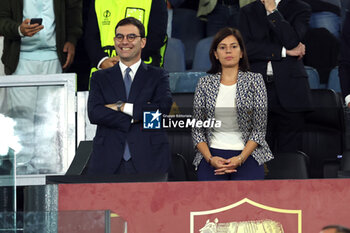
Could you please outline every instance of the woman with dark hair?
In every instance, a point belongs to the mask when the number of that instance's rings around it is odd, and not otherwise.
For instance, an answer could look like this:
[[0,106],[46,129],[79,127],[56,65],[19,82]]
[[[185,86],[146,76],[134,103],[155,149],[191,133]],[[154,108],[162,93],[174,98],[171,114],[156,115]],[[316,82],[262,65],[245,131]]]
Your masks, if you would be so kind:
[[[202,127],[193,127],[192,132],[193,141],[196,148],[196,155],[193,163],[197,168],[198,180],[247,180],[264,178],[264,163],[274,158],[265,140],[267,117],[267,96],[264,82],[261,74],[253,73],[248,71],[249,67],[246,51],[242,37],[238,30],[226,27],[220,30],[214,37],[209,53],[212,66],[207,75],[200,78],[195,92],[193,117],[196,121],[195,126],[204,126]],[[215,127],[205,127],[209,124],[197,123],[215,120]]]

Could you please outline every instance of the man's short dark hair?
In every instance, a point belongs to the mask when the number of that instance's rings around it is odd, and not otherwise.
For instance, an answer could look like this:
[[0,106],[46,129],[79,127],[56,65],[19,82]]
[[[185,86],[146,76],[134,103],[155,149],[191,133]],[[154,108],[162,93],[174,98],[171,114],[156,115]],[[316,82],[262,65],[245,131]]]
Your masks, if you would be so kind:
[[331,229],[336,229],[336,233],[350,233],[350,229],[340,225],[329,225],[324,227],[323,226],[322,230]]
[[119,21],[115,28],[115,33],[119,26],[129,25],[133,25],[137,27],[139,31],[141,38],[145,38],[145,29],[143,24],[137,19],[133,17],[128,17]]

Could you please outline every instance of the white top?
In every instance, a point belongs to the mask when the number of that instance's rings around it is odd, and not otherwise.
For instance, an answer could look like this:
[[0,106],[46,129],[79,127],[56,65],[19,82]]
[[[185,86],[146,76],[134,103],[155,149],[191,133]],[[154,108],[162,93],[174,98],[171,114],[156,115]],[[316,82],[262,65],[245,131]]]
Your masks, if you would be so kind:
[[350,94],[346,96],[345,101],[347,107],[350,102]]
[[244,150],[244,143],[242,139],[242,135],[239,130],[237,118],[236,99],[236,92],[237,86],[236,84],[228,86],[220,83],[220,85],[215,108],[215,120],[221,120],[221,128],[214,128],[210,147],[218,149],[227,150]]
[[[40,61],[46,61],[58,59],[56,44],[56,26],[54,10],[54,5],[53,0],[48,1],[48,0],[43,1],[39,0],[23,0],[23,20],[27,18],[42,18],[42,24],[44,28],[31,37],[26,36],[21,38],[20,53],[20,58],[22,59]],[[19,27],[19,33],[20,31],[20,25]]]

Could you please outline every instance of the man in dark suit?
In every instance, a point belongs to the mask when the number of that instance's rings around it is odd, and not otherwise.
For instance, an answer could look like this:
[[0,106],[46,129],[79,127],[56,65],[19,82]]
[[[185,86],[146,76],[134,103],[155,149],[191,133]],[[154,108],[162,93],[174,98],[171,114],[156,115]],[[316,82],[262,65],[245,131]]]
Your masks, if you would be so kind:
[[348,10],[346,13],[346,17],[344,22],[341,37],[341,51],[340,55],[339,74],[342,92],[343,98],[344,96],[345,103],[348,108],[350,108],[350,13]]
[[305,3],[299,0],[257,0],[241,9],[239,21],[240,29],[245,40],[248,56],[252,71],[260,73],[264,76],[268,94],[268,100],[269,110],[268,119],[267,140],[273,152],[293,152],[301,149],[301,137],[300,133],[303,128],[305,111],[310,110],[311,101],[310,90],[307,79],[307,75],[301,59],[305,53],[305,46],[302,41],[307,31],[311,12],[310,7]]
[[[141,51],[145,46],[146,42],[144,25],[135,18],[130,17],[122,20],[116,25],[115,46],[121,60],[113,67],[95,72],[92,77],[88,103],[88,115],[92,124],[97,124],[97,131],[93,143],[93,150],[89,164],[88,173],[93,174],[123,174],[146,173],[164,173],[168,171],[170,160],[170,151],[166,133],[160,129],[151,131],[142,128],[143,110],[154,111],[159,110],[162,114],[166,114],[170,111],[172,100],[169,85],[168,74],[162,69],[144,64],[141,60]],[[159,115],[155,114],[153,116],[158,119]]]

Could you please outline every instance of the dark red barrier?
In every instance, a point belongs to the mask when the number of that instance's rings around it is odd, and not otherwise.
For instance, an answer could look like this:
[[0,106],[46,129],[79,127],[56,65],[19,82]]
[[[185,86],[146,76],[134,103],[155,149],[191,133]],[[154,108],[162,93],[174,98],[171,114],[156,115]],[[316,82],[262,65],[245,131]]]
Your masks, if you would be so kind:
[[[173,233],[221,232],[225,229],[235,229],[239,232],[249,229],[256,229],[248,232],[258,232],[262,229],[270,228],[277,232],[282,229],[287,233],[318,233],[323,226],[330,224],[340,224],[350,227],[350,179],[326,179],[322,180],[276,180],[252,181],[196,182],[140,183],[88,184],[59,184],[59,210],[96,210],[109,209],[123,217],[128,223],[128,233],[156,233],[160,232]],[[209,227],[212,231],[206,231]]]

